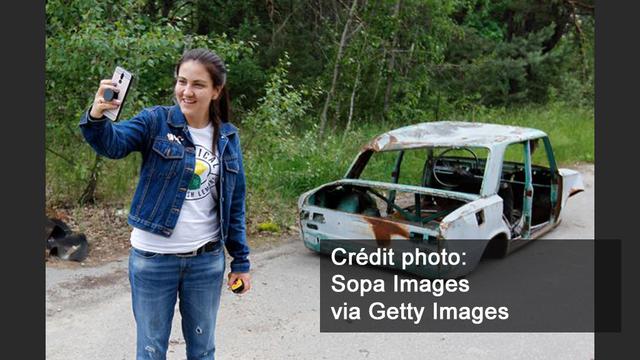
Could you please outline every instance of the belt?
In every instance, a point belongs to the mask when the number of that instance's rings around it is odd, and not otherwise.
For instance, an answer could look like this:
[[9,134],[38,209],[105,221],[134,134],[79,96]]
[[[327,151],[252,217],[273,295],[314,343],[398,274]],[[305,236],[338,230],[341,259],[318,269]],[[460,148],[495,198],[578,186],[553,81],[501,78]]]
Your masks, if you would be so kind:
[[205,244],[197,249],[190,252],[172,254],[179,257],[191,257],[196,256],[203,253],[208,252],[215,250],[218,246],[219,245],[219,241],[214,241],[216,242],[209,242]]

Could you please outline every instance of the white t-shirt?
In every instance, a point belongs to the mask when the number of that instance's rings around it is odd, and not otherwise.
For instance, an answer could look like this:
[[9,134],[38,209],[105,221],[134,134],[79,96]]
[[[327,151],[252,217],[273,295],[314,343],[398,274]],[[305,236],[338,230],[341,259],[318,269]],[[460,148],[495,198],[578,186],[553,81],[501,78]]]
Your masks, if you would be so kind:
[[193,176],[188,186],[185,200],[183,204],[173,234],[168,238],[136,228],[131,231],[131,246],[142,250],[159,253],[179,253],[192,251],[210,241],[218,241],[220,237],[217,184],[220,172],[218,152],[212,154],[213,127],[210,122],[207,127],[199,129],[188,126],[189,132],[194,142],[196,162]]

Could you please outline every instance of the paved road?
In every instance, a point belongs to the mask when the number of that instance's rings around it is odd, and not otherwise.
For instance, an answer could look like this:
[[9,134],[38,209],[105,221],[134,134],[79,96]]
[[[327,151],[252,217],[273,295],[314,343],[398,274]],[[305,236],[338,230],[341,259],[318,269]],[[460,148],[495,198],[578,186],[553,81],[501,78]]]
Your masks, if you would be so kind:
[[[292,239],[280,247],[252,255],[254,290],[242,297],[225,291],[222,297],[217,334],[217,359],[487,359],[592,359],[594,355],[594,333],[351,333],[339,334],[319,332],[319,257],[305,249],[297,239]],[[101,267],[69,269],[48,268],[46,275],[46,356],[48,360],[103,359],[115,360],[134,359],[135,339],[135,328],[130,306],[130,293],[127,279],[126,258]],[[562,225],[547,236],[555,238],[592,238],[594,231],[594,193],[593,166],[581,166],[587,191],[572,198],[566,210],[566,217]],[[180,331],[179,314],[176,310],[168,359],[185,359],[183,338]]]

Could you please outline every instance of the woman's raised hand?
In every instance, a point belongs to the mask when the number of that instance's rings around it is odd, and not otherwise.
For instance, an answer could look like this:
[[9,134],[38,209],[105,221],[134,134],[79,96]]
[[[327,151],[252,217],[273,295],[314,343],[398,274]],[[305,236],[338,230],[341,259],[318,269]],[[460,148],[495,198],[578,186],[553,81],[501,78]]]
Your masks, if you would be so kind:
[[94,101],[90,112],[90,116],[94,118],[102,118],[104,115],[104,111],[109,110],[115,109],[119,107],[121,103],[121,101],[114,98],[110,101],[106,101],[104,96],[105,90],[110,89],[117,93],[119,91],[111,79],[105,79],[101,80],[99,88],[94,98]]

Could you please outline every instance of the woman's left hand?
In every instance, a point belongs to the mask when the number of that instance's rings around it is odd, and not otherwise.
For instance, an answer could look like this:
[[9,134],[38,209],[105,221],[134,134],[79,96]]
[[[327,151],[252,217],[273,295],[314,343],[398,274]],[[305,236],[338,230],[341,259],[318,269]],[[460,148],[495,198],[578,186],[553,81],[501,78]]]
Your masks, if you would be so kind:
[[238,273],[230,272],[228,275],[228,283],[227,283],[229,290],[234,282],[236,282],[239,278],[244,283],[244,287],[243,290],[238,294],[243,294],[247,292],[251,287],[251,277],[249,273]]

